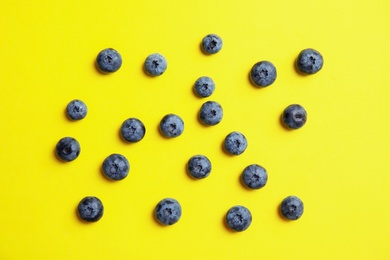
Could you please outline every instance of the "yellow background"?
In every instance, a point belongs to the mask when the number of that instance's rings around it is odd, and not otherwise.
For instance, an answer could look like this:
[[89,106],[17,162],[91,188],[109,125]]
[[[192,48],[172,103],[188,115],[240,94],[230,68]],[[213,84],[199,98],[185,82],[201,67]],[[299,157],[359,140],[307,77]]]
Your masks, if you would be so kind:
[[[3,0],[0,9],[0,89],[1,120],[0,133],[0,259],[390,259],[390,213],[390,124],[389,120],[390,2],[386,0],[358,1],[283,1],[232,1],[226,0],[204,1],[19,1]],[[177,224],[167,227],[159,226],[153,218],[153,208],[164,197],[174,197],[182,204],[183,216]],[[109,182],[100,172],[101,163],[110,153],[121,153],[129,159],[131,166],[129,177],[119,182]],[[294,61],[300,51],[309,46],[324,54],[324,68],[316,75],[301,76],[294,69]],[[254,88],[247,78],[252,65],[261,60],[271,60],[277,68],[278,77],[273,85],[262,89]],[[75,213],[78,202],[86,195],[95,195],[104,202],[104,217],[97,223],[87,224],[80,221]],[[253,216],[252,224],[246,232],[235,233],[228,230],[223,222],[226,211],[237,203],[249,207]],[[123,57],[123,64],[119,72],[109,75],[99,74],[93,66],[97,53],[108,46],[117,49]],[[307,124],[299,131],[287,131],[280,123],[280,114],[286,106],[293,103],[303,104],[309,114]],[[270,181],[260,190],[247,190],[238,182],[242,170],[251,163],[258,163],[267,169]],[[145,138],[137,144],[125,144],[119,137],[120,124],[129,117],[141,118],[147,129]],[[81,143],[81,154],[74,162],[62,163],[54,157],[56,141],[65,136],[74,136]],[[205,100],[215,100],[223,106],[225,116],[219,125],[207,128],[197,121],[198,110]],[[189,178],[185,170],[187,160],[194,154],[204,154],[212,161],[213,170],[207,179],[196,181]],[[295,222],[283,220],[277,210],[281,200],[288,195],[298,195],[306,206],[302,218]],[[158,133],[159,122],[166,113],[177,113],[186,122],[183,136],[167,140]],[[226,155],[221,148],[224,137],[231,131],[242,131],[250,144],[242,155],[234,157]],[[168,70],[160,77],[150,78],[141,71],[145,58],[156,51],[168,59]],[[83,100],[89,108],[87,118],[73,123],[65,117],[65,106],[74,98]],[[211,97],[202,100],[193,94],[192,85],[202,75],[213,77],[217,89]],[[219,34],[224,42],[222,52],[212,56],[203,55],[199,47],[202,38],[209,33]]]

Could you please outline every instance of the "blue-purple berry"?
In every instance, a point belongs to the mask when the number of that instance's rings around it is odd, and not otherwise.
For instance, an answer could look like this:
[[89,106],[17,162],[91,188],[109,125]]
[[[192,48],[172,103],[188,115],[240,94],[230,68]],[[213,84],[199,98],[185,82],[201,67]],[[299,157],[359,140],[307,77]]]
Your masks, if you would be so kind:
[[123,155],[119,154],[111,154],[103,161],[102,168],[103,174],[109,179],[117,181],[117,180],[121,180],[127,177],[130,170],[130,165],[127,159]]
[[246,138],[241,132],[235,131],[229,134],[225,137],[224,144],[224,148],[227,153],[234,155],[239,155],[243,153],[246,149],[248,145],[247,139]]
[[200,109],[199,116],[200,121],[206,125],[211,126],[212,126],[216,125],[220,123],[223,117],[223,111],[222,107],[218,102],[212,101],[207,101],[202,105]]
[[154,215],[156,219],[160,224],[165,225],[170,225],[174,224],[180,220],[182,213],[182,211],[180,203],[176,200],[172,198],[166,198],[162,200],[156,205],[154,212]]
[[246,230],[250,225],[252,221],[252,215],[250,211],[246,207],[239,205],[233,207],[229,209],[226,215],[226,222],[229,228],[235,231],[240,232]]
[[144,135],[145,135],[146,131],[144,124],[139,119],[135,118],[130,118],[125,120],[122,124],[121,129],[121,135],[125,141],[133,143],[138,142],[143,139]]
[[203,155],[195,155],[190,158],[187,164],[187,170],[190,176],[196,179],[201,179],[206,178],[210,174],[212,167],[210,160],[205,156]]
[[96,64],[99,70],[104,73],[109,73],[116,72],[121,67],[122,63],[122,58],[119,52],[114,49],[110,48],[106,48],[99,53],[96,59]]
[[310,48],[306,49],[305,49],[300,52],[296,61],[296,64],[299,71],[304,74],[314,74],[321,70],[324,62],[323,57],[318,51]]
[[61,139],[57,142],[56,149],[56,153],[59,158],[64,161],[69,162],[74,160],[79,156],[81,149],[79,142],[74,138],[72,137],[65,137]]
[[102,203],[100,199],[94,196],[87,196],[80,201],[77,208],[77,211],[80,218],[81,219],[87,222],[95,222],[99,220],[100,220],[103,215],[104,211],[104,208]]
[[283,216],[288,219],[291,220],[295,220],[299,219],[302,215],[304,210],[304,206],[302,201],[301,200],[301,199],[296,196],[287,196],[281,203],[280,209]]
[[207,54],[215,54],[219,52],[222,48],[223,44],[221,37],[215,34],[207,34],[202,40],[202,47],[203,51]]
[[253,189],[259,189],[265,186],[267,182],[268,178],[268,176],[267,172],[265,168],[257,164],[252,164],[248,166],[247,166],[242,173],[241,178],[246,187]]
[[275,81],[277,76],[277,72],[275,67],[271,62],[267,61],[260,61],[253,66],[251,70],[250,75],[252,82],[258,87],[266,87],[270,85]]
[[167,67],[167,61],[164,56],[158,53],[154,53],[154,54],[149,55],[146,59],[144,63],[144,68],[147,74],[151,76],[159,76],[163,74],[166,71]]

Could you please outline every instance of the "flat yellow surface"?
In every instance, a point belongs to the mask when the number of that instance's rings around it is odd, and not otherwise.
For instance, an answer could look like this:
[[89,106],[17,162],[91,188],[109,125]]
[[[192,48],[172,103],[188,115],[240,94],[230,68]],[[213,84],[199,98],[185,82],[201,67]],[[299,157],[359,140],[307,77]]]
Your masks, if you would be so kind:
[[[390,2],[386,0],[358,1],[283,1],[230,1],[226,0],[204,1],[23,1],[3,0],[0,8],[1,90],[0,163],[0,259],[390,259],[390,253],[390,133],[389,108],[390,86],[389,68],[390,54]],[[153,217],[153,210],[158,201],[166,197],[176,198],[182,204],[183,216],[177,224],[167,227],[157,224]],[[109,182],[99,170],[103,161],[110,153],[121,153],[129,159],[131,166],[129,177],[119,182]],[[294,69],[294,61],[300,51],[309,46],[324,54],[324,68],[316,75],[301,76]],[[274,84],[264,89],[255,88],[247,78],[252,65],[261,60],[273,61],[279,75]],[[76,209],[78,202],[86,195],[98,196],[106,208],[103,217],[98,223],[86,224],[78,219]],[[222,222],[228,209],[237,204],[249,207],[254,219],[248,230],[240,233],[230,232]],[[246,190],[238,180],[243,169],[252,162],[264,166],[270,175],[267,185],[260,190]],[[105,75],[98,73],[94,65],[97,52],[110,46],[122,53],[123,65],[116,73]],[[287,131],[279,121],[283,108],[292,103],[302,104],[308,112],[307,125],[296,131]],[[144,122],[147,132],[143,140],[135,144],[124,143],[118,135],[123,120],[135,116]],[[81,143],[81,154],[74,162],[64,163],[55,158],[54,149],[58,140],[66,136],[74,136]],[[213,170],[208,178],[196,181],[188,177],[185,169],[188,159],[195,154],[204,154],[212,161]],[[221,124],[206,128],[197,119],[199,108],[207,100],[219,101],[225,111]],[[183,135],[174,139],[163,138],[158,131],[159,122],[166,113],[177,113],[186,122]],[[285,221],[278,212],[279,203],[288,195],[298,195],[304,202],[305,212],[299,221]],[[222,151],[223,138],[231,131],[241,131],[248,139],[248,149],[240,156],[229,156]],[[168,70],[160,77],[150,78],[142,70],[144,59],[157,51],[168,59]],[[71,122],[65,117],[65,106],[74,98],[83,100],[90,110],[83,121]],[[210,98],[197,98],[192,91],[194,81],[203,74],[213,78],[217,89]],[[220,53],[210,56],[204,55],[200,49],[200,41],[208,32],[220,35],[225,43]]]

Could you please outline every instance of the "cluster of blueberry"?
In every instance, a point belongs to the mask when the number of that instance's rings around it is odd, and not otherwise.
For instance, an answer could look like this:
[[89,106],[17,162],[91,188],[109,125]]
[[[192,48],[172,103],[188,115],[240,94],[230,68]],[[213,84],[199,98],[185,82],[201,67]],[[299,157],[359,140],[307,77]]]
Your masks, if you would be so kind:
[[[112,154],[103,161],[102,172],[109,179],[118,181],[127,177],[131,166],[128,161],[122,154]],[[155,208],[155,219],[163,225],[172,225],[180,219],[182,212],[179,202],[172,198],[165,198],[159,202]],[[267,87],[275,81],[277,75],[275,66],[270,61],[260,61],[253,66],[250,75],[253,84],[258,87]],[[322,55],[314,49],[304,49],[298,56],[296,63],[297,69],[304,74],[313,74],[319,71],[323,65]],[[102,203],[97,197],[89,196],[82,199],[78,206],[78,214],[81,219],[88,222],[96,222],[102,217],[104,208]],[[226,215],[226,223],[232,230],[239,231],[247,230],[252,221],[251,212],[246,207],[239,205],[229,209]],[[259,165],[253,164],[246,167],[242,172],[241,179],[245,186],[252,189],[260,189],[266,185],[268,178],[267,170]],[[122,59],[119,53],[110,47],[101,51],[96,58],[97,68],[103,73],[111,73],[117,71],[122,66]],[[121,136],[125,141],[134,143],[143,139],[146,130],[144,125],[138,118],[129,118],[122,123],[121,130]],[[297,129],[302,127],[307,119],[307,114],[304,108],[297,104],[292,104],[283,111],[282,120],[285,126],[290,129]],[[176,114],[167,114],[161,119],[159,128],[162,135],[168,138],[180,137],[184,130],[184,121]],[[195,179],[202,179],[208,177],[211,171],[211,162],[205,155],[195,155],[188,160],[187,167],[188,174]],[[200,109],[199,116],[200,121],[206,125],[212,126],[221,122],[223,115],[223,110],[220,104],[214,101],[206,101]],[[77,158],[80,152],[80,145],[77,140],[71,137],[64,137],[57,143],[56,152],[59,159],[69,162]],[[227,153],[234,155],[240,155],[246,150],[248,143],[246,138],[242,133],[235,131],[226,136],[224,142],[224,148]],[[281,202],[281,212],[287,219],[294,220],[300,218],[303,213],[303,203],[297,196],[288,196]],[[162,75],[167,68],[167,61],[160,53],[148,55],[144,63],[144,69],[147,74],[154,77]],[[215,84],[211,78],[204,76],[198,79],[194,85],[194,92],[200,97],[208,97],[214,92]],[[202,49],[204,53],[209,55],[217,53],[222,49],[222,40],[218,35],[210,34],[202,39]],[[66,109],[68,117],[72,120],[79,120],[84,118],[88,110],[84,102],[80,100],[73,100],[68,105]]]

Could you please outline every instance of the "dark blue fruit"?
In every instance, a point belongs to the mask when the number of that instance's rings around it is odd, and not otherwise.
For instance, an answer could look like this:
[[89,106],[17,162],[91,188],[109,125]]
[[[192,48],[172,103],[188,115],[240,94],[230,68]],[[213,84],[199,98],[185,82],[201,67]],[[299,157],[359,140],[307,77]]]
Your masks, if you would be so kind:
[[201,97],[208,97],[214,92],[215,88],[215,84],[213,80],[209,77],[205,76],[198,78],[194,85],[194,90],[197,95]]
[[223,110],[220,104],[214,101],[206,101],[202,106],[200,110],[199,117],[200,120],[205,124],[211,126],[213,126],[221,122],[223,115]]
[[283,216],[290,220],[295,220],[299,219],[302,215],[304,210],[304,206],[303,203],[298,197],[294,196],[288,196],[282,201],[281,206],[281,212]]
[[214,54],[218,52],[222,49],[223,42],[221,38],[218,35],[214,34],[208,34],[210,35],[206,35],[202,40],[202,48],[205,53],[210,54]]
[[226,215],[226,222],[229,228],[230,228],[235,231],[239,231],[238,232],[246,230],[250,225],[252,221],[252,217],[251,213],[246,207],[242,206],[238,205],[240,206],[235,206],[229,209],[229,210]]
[[87,222],[95,222],[97,221],[103,216],[104,208],[102,203],[101,200],[96,197],[92,196],[88,196],[88,197],[83,198],[78,205],[78,209],[77,207],[79,217],[83,220]]
[[252,164],[252,165],[247,166],[244,170],[241,176],[243,182],[248,188],[255,189],[259,189],[265,186],[267,182],[268,178],[268,175],[266,169],[261,166],[256,164]]
[[102,165],[102,170],[105,176],[110,179],[113,180],[121,180],[125,178],[128,174],[130,170],[130,165],[128,161],[123,155],[117,154],[110,154],[104,161]]
[[248,144],[246,138],[242,133],[235,131],[227,135],[224,141],[224,150],[233,155],[239,155],[243,153],[246,149]]
[[162,200],[157,204],[157,205],[154,212],[154,215],[157,221],[163,225],[171,225],[177,222],[180,218],[182,214],[182,210],[180,205],[178,201],[174,199],[170,198],[166,198]]
[[60,139],[56,146],[56,153],[57,155],[61,160],[69,162],[74,160],[79,156],[80,152],[80,146],[79,142],[75,139],[71,137],[65,137],[61,139]]
[[107,49],[102,50],[98,55],[96,59],[96,64],[99,70],[104,73],[111,73],[116,71],[121,67],[122,63],[122,59],[120,53],[115,50],[111,48],[107,48]]
[[212,168],[210,160],[205,156],[203,155],[195,155],[189,159],[187,166],[187,170],[190,176],[196,179],[201,179],[207,177],[210,173]]
[[79,100],[75,99],[77,100],[73,100],[69,103],[68,104],[66,109],[67,115],[70,119],[75,120],[80,120],[86,117],[88,110],[86,105],[83,101]]
[[260,61],[253,66],[251,70],[250,76],[253,83],[258,87],[266,87],[270,85],[275,81],[277,76],[277,72],[275,67],[271,62],[267,61]]
[[184,123],[182,119],[177,115],[173,114],[166,114],[168,115],[164,116],[160,123],[160,130],[161,132],[165,137],[172,138],[180,136],[183,133],[184,129]]
[[298,129],[300,128],[306,123],[307,119],[307,114],[305,109],[300,105],[296,104],[292,104],[285,108],[282,115],[282,120],[285,126],[290,129]]
[[146,130],[144,125],[139,119],[135,118],[130,118],[126,120],[122,123],[121,130],[121,134],[124,140],[125,140],[132,143],[140,141],[144,137]]
[[318,72],[323,66],[324,61],[322,55],[317,51],[313,49],[309,48],[305,49],[300,52],[296,61],[296,64],[298,69],[301,73],[308,74],[313,74]]
[[167,62],[165,58],[165,57],[160,54],[156,53],[155,53],[148,56],[145,61],[144,66],[146,73],[151,76],[159,76],[163,74],[166,71],[167,67]]

